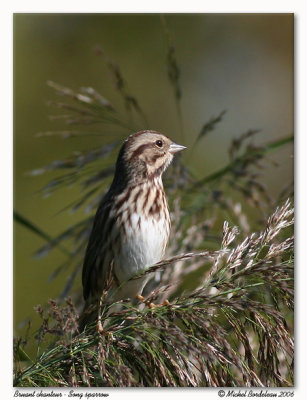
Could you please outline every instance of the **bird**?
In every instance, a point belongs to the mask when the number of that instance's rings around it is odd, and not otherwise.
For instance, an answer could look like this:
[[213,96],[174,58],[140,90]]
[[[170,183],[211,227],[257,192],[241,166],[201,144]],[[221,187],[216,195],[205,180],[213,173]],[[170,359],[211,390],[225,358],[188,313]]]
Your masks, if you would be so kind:
[[163,173],[171,163],[175,154],[185,149],[185,146],[177,144],[165,135],[153,130],[144,130],[132,134],[125,140],[119,152],[115,168],[114,177],[109,189],[99,204],[94,220],[84,259],[82,274],[83,295],[85,303],[81,324],[82,330],[90,319],[83,316],[88,314],[93,305],[98,303],[107,285],[111,282],[106,301],[114,302],[128,298],[133,299],[137,298],[142,299],[142,292],[150,276],[145,275],[131,281],[131,278],[140,274],[154,264],[162,260],[169,240],[171,224],[168,204],[162,180]]

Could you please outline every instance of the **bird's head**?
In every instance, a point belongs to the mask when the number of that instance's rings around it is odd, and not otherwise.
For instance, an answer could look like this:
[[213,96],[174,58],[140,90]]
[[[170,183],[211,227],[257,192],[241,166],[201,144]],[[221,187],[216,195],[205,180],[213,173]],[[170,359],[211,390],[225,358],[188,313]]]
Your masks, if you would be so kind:
[[161,176],[173,159],[174,154],[185,149],[186,147],[175,143],[168,137],[158,132],[149,130],[145,131],[140,131],[129,136],[124,143],[121,151],[119,157],[122,157],[126,166],[137,179],[139,178],[152,179],[158,176]]

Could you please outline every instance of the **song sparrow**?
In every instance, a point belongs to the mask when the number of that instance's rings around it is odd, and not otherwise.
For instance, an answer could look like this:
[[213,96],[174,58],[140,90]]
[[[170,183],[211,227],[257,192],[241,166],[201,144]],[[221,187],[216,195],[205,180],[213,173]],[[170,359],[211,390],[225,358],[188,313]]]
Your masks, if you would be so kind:
[[115,301],[126,298],[134,298],[141,294],[148,279],[148,275],[135,280],[131,280],[122,285],[126,281],[162,259],[168,242],[170,230],[170,221],[168,205],[165,195],[162,180],[162,174],[172,161],[174,154],[184,149],[184,146],[176,144],[169,138],[155,131],[146,130],[132,134],[125,141],[119,153],[116,165],[115,175],[109,190],[103,199],[97,211],[85,256],[82,275],[83,293],[86,302],[85,309],[90,305],[99,301],[111,268],[113,281],[112,288],[107,295]]

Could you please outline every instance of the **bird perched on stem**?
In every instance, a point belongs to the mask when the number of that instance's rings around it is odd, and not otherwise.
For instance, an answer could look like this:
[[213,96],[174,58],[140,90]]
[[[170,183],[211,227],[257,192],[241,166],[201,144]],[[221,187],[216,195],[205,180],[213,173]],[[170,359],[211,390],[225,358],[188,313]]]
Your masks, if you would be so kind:
[[[174,154],[183,150],[184,146],[174,143],[171,139],[160,133],[153,131],[147,130],[135,133],[129,136],[122,145],[118,157],[113,181],[97,210],[87,248],[82,273],[83,294],[85,301],[84,316],[91,306],[97,304],[108,285],[107,302],[109,298],[113,301],[140,296],[149,278],[148,274],[134,280],[128,280],[139,274],[163,258],[170,234],[170,219],[168,205],[162,181],[162,175],[173,159]],[[82,316],[80,325],[82,330],[88,322],[88,318]]]

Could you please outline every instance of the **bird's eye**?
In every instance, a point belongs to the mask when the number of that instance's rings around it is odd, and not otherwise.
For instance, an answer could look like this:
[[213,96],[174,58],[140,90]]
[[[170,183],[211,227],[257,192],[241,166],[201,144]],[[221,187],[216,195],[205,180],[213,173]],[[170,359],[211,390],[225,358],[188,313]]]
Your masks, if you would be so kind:
[[155,143],[157,146],[161,148],[163,146],[163,142],[161,140],[157,140]]

